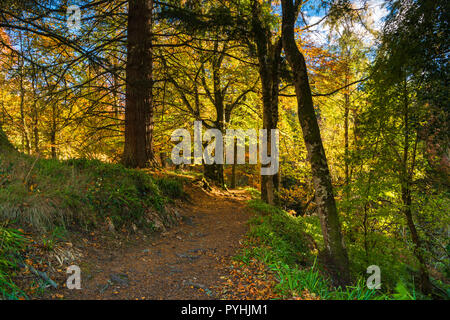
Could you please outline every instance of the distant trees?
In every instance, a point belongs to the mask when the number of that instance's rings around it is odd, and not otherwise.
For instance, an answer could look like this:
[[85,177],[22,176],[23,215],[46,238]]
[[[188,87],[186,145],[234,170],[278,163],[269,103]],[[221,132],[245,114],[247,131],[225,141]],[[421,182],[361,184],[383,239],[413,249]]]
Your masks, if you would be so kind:
[[[14,46],[2,40],[1,47],[9,49],[12,60],[8,68],[2,69],[7,79],[11,79],[10,86],[14,91],[14,82],[24,84],[23,90],[26,94],[22,103],[13,100],[4,111],[10,111],[15,116],[7,118],[7,131],[19,130],[25,134],[23,149],[26,153],[29,145],[33,152],[37,150],[45,156],[65,157],[69,155],[92,156],[94,149],[108,145],[107,139],[115,140],[122,124],[119,101],[114,106],[108,92],[120,92],[116,96],[120,97],[123,84],[122,63],[109,63],[123,59],[123,29],[122,17],[123,3],[114,5],[104,2],[88,3],[82,1],[78,2],[83,16],[88,18],[81,24],[81,30],[75,33],[67,29],[67,3],[55,1],[40,1],[38,5],[34,0],[28,1],[10,1],[10,6],[4,3],[0,5],[0,27],[8,33]],[[25,127],[16,122],[14,109],[17,105],[24,111],[20,118],[25,120]],[[113,74],[118,80],[114,86],[106,86]],[[21,33],[23,40],[19,41]]]
[[[257,79],[253,70],[245,61],[238,61],[245,58],[241,51],[242,46],[217,32],[211,31],[188,43],[181,47],[168,50],[171,54],[166,54],[162,59],[167,87],[175,93],[171,98],[176,100],[176,108],[180,112],[179,117],[185,117],[186,125],[189,119],[202,121],[205,128],[212,129],[219,129],[224,135],[230,127],[232,121],[236,119],[235,112],[244,102],[250,94],[254,92],[257,84]],[[224,187],[224,166],[220,164],[204,164],[204,176],[220,185]],[[190,36],[180,36],[179,44]]]
[[[152,27],[153,1],[130,0],[127,13],[129,24],[121,23],[126,1],[114,4],[105,2],[91,3],[79,3],[82,14],[89,22],[81,23],[81,30],[75,34],[63,31],[67,29],[66,4],[63,2],[43,2],[38,6],[30,2],[11,1],[12,6],[2,5],[0,12],[2,19],[0,25],[15,35],[25,32],[30,40],[18,50],[10,48],[18,58],[20,83],[25,85],[24,76],[28,71],[30,78],[30,83],[35,94],[33,107],[35,111],[30,113],[33,130],[33,150],[38,151],[41,138],[38,134],[42,127],[37,121],[42,120],[48,125],[43,131],[50,147],[51,157],[57,158],[58,134],[68,127],[75,127],[82,123],[94,130],[88,133],[96,140],[80,142],[88,155],[93,143],[102,144],[101,138],[120,131],[120,125],[124,128],[124,144],[122,160],[125,165],[132,167],[144,167],[154,162],[153,133],[153,116]],[[26,120],[25,100],[21,104],[23,126],[24,150],[31,149],[31,139]],[[42,118],[42,110],[48,111],[49,118]],[[80,68],[85,68],[85,75],[76,74]],[[94,117],[104,117],[105,121],[92,121]],[[38,18],[47,15],[45,22]],[[71,93],[76,93],[74,100]],[[127,27],[129,31],[124,35]]]

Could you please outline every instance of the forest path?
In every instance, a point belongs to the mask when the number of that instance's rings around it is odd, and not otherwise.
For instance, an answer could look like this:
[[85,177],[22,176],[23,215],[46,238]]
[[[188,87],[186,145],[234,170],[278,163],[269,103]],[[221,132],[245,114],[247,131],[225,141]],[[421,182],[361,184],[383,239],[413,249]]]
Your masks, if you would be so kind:
[[244,191],[223,192],[216,190],[208,192],[197,186],[184,187],[191,200],[178,209],[182,217],[182,223],[162,233],[142,239],[137,239],[113,249],[103,242],[83,247],[83,257],[80,262],[82,290],[70,290],[63,288],[56,291],[66,299],[153,299],[217,299],[219,289],[214,287],[221,283],[232,258],[241,247],[240,243],[248,229],[247,222],[251,215],[245,205],[250,196]]

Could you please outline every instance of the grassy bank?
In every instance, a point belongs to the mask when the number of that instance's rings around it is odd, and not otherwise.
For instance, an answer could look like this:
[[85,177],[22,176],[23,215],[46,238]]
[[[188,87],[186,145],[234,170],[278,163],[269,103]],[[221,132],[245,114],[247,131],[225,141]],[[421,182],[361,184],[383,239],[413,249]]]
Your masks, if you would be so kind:
[[256,259],[266,264],[277,276],[278,283],[277,289],[282,296],[289,298],[315,297],[328,300],[373,300],[396,299],[416,299],[416,294],[400,282],[392,292],[387,292],[383,290],[369,289],[366,284],[366,279],[364,275],[356,275],[354,284],[345,288],[332,286],[332,282],[323,266],[319,262],[318,251],[322,245],[322,237],[320,233],[320,223],[318,218],[313,216],[307,217],[295,217],[276,207],[268,205],[258,200],[249,201],[249,207],[258,213],[250,222],[250,230],[245,247],[240,255],[235,258],[248,264],[252,259]]
[[19,290],[12,282],[10,276],[17,265],[14,257],[25,247],[24,235],[17,228],[33,234],[49,234],[85,231],[101,228],[127,230],[131,228],[141,228],[150,232],[160,227],[175,222],[173,215],[168,214],[167,205],[175,199],[183,196],[183,187],[180,179],[161,177],[155,178],[144,172],[125,168],[117,164],[108,164],[93,160],[72,160],[64,161],[41,159],[20,154],[10,149],[3,148],[0,152],[0,297],[18,297]]
[[117,228],[133,223],[139,226],[143,226],[149,223],[145,218],[149,211],[164,213],[164,206],[169,200],[182,195],[182,186],[180,181],[163,178],[156,179],[141,171],[129,169],[117,164],[108,164],[93,160],[74,160],[62,161],[41,159],[15,154],[0,154],[0,219],[4,221],[14,221],[20,224],[29,226],[37,230],[46,230],[59,226],[70,228],[71,225],[80,226],[87,228],[95,227],[109,218]]

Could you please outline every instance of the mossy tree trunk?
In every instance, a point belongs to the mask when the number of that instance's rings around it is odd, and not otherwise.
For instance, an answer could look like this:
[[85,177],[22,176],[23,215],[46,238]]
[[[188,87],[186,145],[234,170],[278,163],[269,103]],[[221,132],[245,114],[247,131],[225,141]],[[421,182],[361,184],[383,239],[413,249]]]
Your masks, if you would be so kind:
[[282,0],[282,37],[283,45],[288,62],[293,72],[294,83],[298,104],[298,111],[299,121],[302,128],[303,135],[308,154],[308,159],[311,165],[313,182],[315,189],[315,196],[319,213],[325,246],[328,255],[338,272],[342,283],[348,283],[350,279],[348,256],[344,244],[333,191],[331,177],[322,141],[318,123],[314,108],[305,59],[303,55],[298,48],[295,39],[294,27],[299,13],[301,2],[290,0]]

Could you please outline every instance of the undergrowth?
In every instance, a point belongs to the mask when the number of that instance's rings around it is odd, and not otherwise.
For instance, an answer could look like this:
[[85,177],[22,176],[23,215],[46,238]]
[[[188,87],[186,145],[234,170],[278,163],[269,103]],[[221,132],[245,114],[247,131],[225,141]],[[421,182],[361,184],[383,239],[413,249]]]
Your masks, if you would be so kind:
[[26,239],[20,231],[0,226],[0,298],[9,299],[18,299],[26,297],[24,293],[11,279],[11,273],[17,269],[17,264],[16,257],[19,252],[25,248],[26,244]]
[[320,232],[320,223],[318,217],[310,216],[306,217],[295,217],[276,207],[268,205],[260,200],[251,200],[248,206],[260,214],[250,220],[250,229],[246,245],[239,256],[234,257],[248,264],[251,259],[256,259],[265,263],[277,276],[278,281],[277,290],[285,297],[301,297],[302,293],[306,292],[327,300],[357,300],[416,299],[416,294],[400,282],[392,294],[376,289],[369,289],[366,284],[366,279],[360,275],[354,284],[345,288],[333,286],[331,280],[321,268],[318,262],[318,249],[315,245],[321,246],[323,241]]
[[[132,225],[154,231],[154,215],[158,215],[163,223],[172,219],[167,213],[166,206],[171,200],[184,197],[182,180],[163,177],[154,177],[140,170],[128,169],[119,164],[109,164],[94,160],[76,159],[64,161],[41,159],[21,154],[12,149],[8,153],[4,147],[0,151],[0,299],[22,299],[25,295],[14,283],[11,278],[17,267],[16,255],[27,246],[22,232],[10,227],[22,228],[30,232],[42,235],[44,248],[52,250],[56,238],[70,231],[93,230],[109,220],[117,228],[126,229]],[[45,237],[49,233],[52,237]]]
[[178,198],[183,195],[183,189],[180,181],[166,178],[154,178],[139,170],[128,169],[119,164],[109,164],[94,160],[75,159],[64,161],[41,159],[18,154],[8,154],[0,153],[0,220],[15,221],[21,225],[28,225],[34,229],[43,231],[52,229],[56,226],[68,227],[73,226],[81,226],[87,229],[95,227],[109,217],[116,227],[121,227],[133,223],[139,226],[146,225],[146,216],[150,209],[164,215],[164,206],[171,199]]

